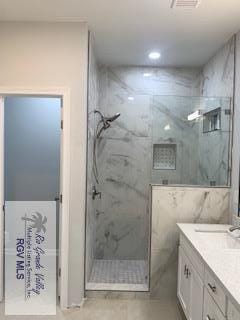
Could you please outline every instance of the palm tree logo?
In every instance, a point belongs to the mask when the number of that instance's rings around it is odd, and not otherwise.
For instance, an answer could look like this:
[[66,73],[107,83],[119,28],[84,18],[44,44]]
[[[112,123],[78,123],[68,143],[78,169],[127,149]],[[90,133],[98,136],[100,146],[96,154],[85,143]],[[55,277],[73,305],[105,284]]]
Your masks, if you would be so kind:
[[32,222],[32,225],[29,225],[33,228],[37,229],[36,232],[39,233],[41,232],[41,229],[44,233],[46,232],[46,228],[45,225],[47,221],[47,217],[45,216],[43,217],[41,213],[37,212],[34,212],[36,213],[32,215],[32,218],[22,217],[22,221],[23,220],[27,221]]

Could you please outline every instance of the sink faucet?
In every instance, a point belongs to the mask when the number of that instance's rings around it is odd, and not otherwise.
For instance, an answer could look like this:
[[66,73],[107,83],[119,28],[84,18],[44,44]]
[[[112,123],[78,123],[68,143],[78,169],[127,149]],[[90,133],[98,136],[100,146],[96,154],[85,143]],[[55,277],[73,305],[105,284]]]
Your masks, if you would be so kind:
[[232,226],[234,227],[230,227],[229,230],[231,232],[235,231],[236,230],[240,230],[240,226]]

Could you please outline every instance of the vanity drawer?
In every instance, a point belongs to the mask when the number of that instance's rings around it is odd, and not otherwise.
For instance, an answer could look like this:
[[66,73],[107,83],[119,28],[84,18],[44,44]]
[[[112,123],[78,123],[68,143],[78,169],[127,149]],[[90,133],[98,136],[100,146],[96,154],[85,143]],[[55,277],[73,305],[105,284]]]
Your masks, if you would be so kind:
[[213,275],[207,268],[205,271],[205,277],[204,282],[205,286],[208,290],[208,291],[215,301],[225,316],[226,314],[226,296],[223,289]]
[[240,320],[240,313],[236,308],[231,302],[231,301],[228,300],[228,304],[227,319],[230,320]]
[[198,255],[195,250],[190,244],[183,234],[180,234],[180,245],[184,250],[187,256],[191,262],[194,268],[199,274],[203,281],[204,277],[204,264],[200,257]]
[[226,320],[211,296],[206,288],[204,290],[204,304],[203,319],[206,320]]

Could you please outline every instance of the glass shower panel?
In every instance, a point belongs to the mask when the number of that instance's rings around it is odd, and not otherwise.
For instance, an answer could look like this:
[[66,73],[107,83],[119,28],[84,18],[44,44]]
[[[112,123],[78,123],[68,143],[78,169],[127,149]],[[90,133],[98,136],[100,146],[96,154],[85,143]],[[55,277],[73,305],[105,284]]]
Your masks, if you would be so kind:
[[95,113],[95,132],[92,145],[96,144],[97,180],[93,176],[93,182],[97,192],[101,192],[101,197],[97,197],[88,204],[88,210],[92,209],[95,213],[95,222],[93,259],[91,272],[88,272],[86,289],[112,289],[108,286],[109,282],[118,286],[118,290],[148,291],[148,285],[149,214],[149,200],[150,166],[151,156],[149,151],[151,144],[150,115],[150,96],[135,96],[133,100],[126,96],[112,96],[103,110],[99,110],[105,118],[110,118],[120,112],[119,117],[110,123],[109,127],[101,131],[104,121],[99,113]]
[[153,96],[151,105],[152,117],[152,167],[151,184],[170,184],[216,186],[224,186],[229,185],[229,151],[231,132],[231,100],[227,98],[164,96]]
[[[202,98],[201,101],[202,115],[200,119],[201,125],[199,135],[199,155],[198,178],[198,182],[200,185],[221,186],[226,186],[230,184],[230,163],[231,127],[231,100],[228,98],[213,98]],[[208,131],[206,131],[206,122],[208,125]]]
[[[197,171],[198,149],[199,121],[188,121],[187,117],[199,107],[199,99],[197,98],[174,96],[154,96],[152,100],[152,155],[153,153],[152,167],[151,184],[185,184],[192,185],[197,184]],[[161,167],[157,168],[154,163],[154,150],[158,145],[162,150],[162,162],[170,162],[169,169],[166,165],[165,170]],[[172,154],[163,151],[167,148],[172,148]]]

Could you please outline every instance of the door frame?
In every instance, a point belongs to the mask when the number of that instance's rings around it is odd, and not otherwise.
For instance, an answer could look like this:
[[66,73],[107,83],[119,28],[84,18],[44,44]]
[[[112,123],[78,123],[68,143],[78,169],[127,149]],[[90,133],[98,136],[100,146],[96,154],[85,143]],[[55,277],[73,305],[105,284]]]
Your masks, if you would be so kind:
[[[60,226],[64,226],[64,228],[60,228],[59,232],[60,244],[60,259],[59,263],[61,267],[61,275],[59,284],[61,289],[60,304],[60,308],[63,310],[68,308],[68,263],[66,263],[69,259],[69,227],[70,205],[70,115],[71,111],[70,96],[70,89],[65,87],[48,87],[44,88],[34,87],[0,87],[0,191],[0,205],[2,206],[4,202],[4,145],[1,146],[1,141],[4,141],[4,96],[28,96],[58,97],[62,99],[62,118],[63,124],[61,139],[61,154],[60,177],[60,193],[62,196],[60,224]],[[0,211],[0,232],[2,229],[2,237],[0,237],[0,250],[2,250],[2,259],[0,259],[0,274],[2,286],[0,284],[0,299],[3,294],[3,254],[4,232],[3,216],[4,215],[2,208]]]
[[[0,144],[0,235],[3,234],[0,237],[0,303],[3,299],[4,283],[3,279],[4,271],[4,144],[1,146]],[[4,98],[0,96],[0,143],[5,141],[4,140]]]

